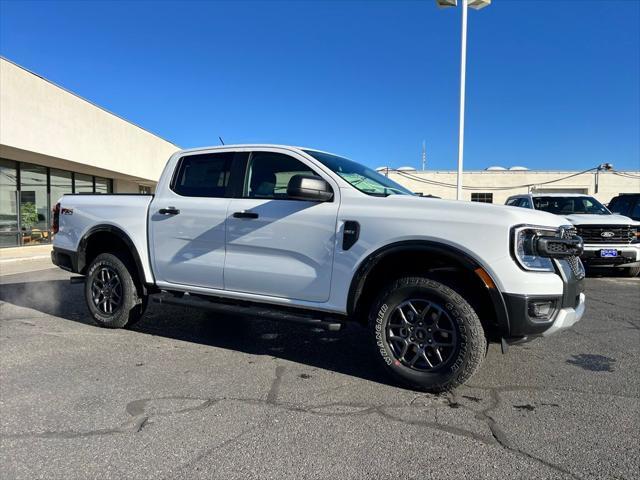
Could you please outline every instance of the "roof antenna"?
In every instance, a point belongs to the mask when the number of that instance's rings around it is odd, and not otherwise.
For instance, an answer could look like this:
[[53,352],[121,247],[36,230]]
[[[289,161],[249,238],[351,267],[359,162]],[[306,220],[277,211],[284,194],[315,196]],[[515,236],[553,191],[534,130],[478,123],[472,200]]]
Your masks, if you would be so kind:
[[218,137],[221,144],[224,145],[225,145],[225,144],[221,136]]

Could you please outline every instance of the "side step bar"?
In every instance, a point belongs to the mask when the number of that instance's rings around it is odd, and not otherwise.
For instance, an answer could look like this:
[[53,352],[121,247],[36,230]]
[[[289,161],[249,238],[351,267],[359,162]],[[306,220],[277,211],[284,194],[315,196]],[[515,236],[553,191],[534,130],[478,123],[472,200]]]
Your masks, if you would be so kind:
[[339,331],[342,327],[343,323],[328,318],[322,319],[314,318],[311,314],[292,312],[284,309],[280,310],[275,307],[272,309],[262,306],[251,304],[224,303],[213,300],[208,300],[186,294],[182,296],[178,296],[168,293],[151,296],[153,302],[159,304],[165,304],[213,310],[224,313],[237,314],[262,317],[277,321],[284,321],[317,327],[329,331]]

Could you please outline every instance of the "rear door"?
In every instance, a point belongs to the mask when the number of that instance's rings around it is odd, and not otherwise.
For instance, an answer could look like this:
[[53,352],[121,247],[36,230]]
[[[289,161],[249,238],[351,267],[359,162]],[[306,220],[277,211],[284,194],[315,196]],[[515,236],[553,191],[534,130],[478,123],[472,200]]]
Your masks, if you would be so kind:
[[249,155],[245,153],[223,152],[184,155],[178,162],[170,186],[157,194],[152,204],[149,217],[151,250],[154,261],[154,271],[157,281],[175,284],[220,289],[224,289],[223,274],[225,258],[225,228],[227,209],[231,198],[230,179],[234,159]]
[[[322,302],[329,299],[339,200],[339,191],[335,182],[328,176],[319,174],[311,162],[299,155],[272,151],[254,151],[246,163],[244,185],[240,197],[232,199],[229,205],[227,220],[227,251],[224,274],[226,290],[301,300]],[[289,179],[296,174],[310,174],[320,176],[329,182],[335,193],[331,202],[316,202],[288,199],[286,192]]]

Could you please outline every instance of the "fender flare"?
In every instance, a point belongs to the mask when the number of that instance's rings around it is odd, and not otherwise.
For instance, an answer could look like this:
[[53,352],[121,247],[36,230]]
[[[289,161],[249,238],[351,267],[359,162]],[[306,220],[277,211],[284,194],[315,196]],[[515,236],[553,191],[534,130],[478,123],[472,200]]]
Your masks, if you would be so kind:
[[[429,240],[408,240],[390,244],[382,247],[368,255],[359,265],[352,279],[349,290],[347,302],[347,311],[350,316],[354,313],[359,299],[363,292],[364,286],[370,273],[380,261],[389,255],[405,251],[413,251],[435,253],[443,257],[452,259],[466,268],[473,272],[476,268],[482,268],[496,285],[495,279],[491,275],[474,256],[456,247],[446,244]],[[496,314],[496,322],[503,333],[507,336],[510,329],[508,310],[503,295],[497,287],[487,289],[494,310]]]
[[82,237],[78,245],[77,254],[77,271],[83,274],[87,266],[86,263],[86,254],[87,248],[92,236],[98,233],[107,232],[112,234],[119,238],[126,245],[131,256],[134,262],[139,282],[144,294],[147,294],[146,279],[139,254],[135,245],[128,235],[120,228],[116,226],[108,224],[102,224],[91,227]]

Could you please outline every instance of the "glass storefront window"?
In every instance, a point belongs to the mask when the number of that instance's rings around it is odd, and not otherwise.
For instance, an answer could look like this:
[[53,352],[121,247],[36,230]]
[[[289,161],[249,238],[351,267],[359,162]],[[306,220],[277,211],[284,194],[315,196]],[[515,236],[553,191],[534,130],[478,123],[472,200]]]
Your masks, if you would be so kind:
[[97,193],[106,194],[111,193],[111,181],[108,179],[100,177],[95,177],[95,193]]
[[63,195],[73,193],[73,185],[71,172],[52,168],[50,171],[50,200],[51,206],[54,206]]
[[49,205],[47,189],[47,171],[46,167],[36,165],[22,164],[20,171],[20,228],[22,235],[22,244],[45,243],[49,243]]
[[77,173],[75,175],[75,193],[94,193],[93,184],[93,176]]
[[51,239],[50,228],[51,208],[64,194],[79,193],[112,193],[114,180],[27,163],[0,158],[0,248],[5,247],[50,243]]
[[17,203],[17,168],[16,163],[8,160],[0,159],[0,247],[18,246],[18,226]]

